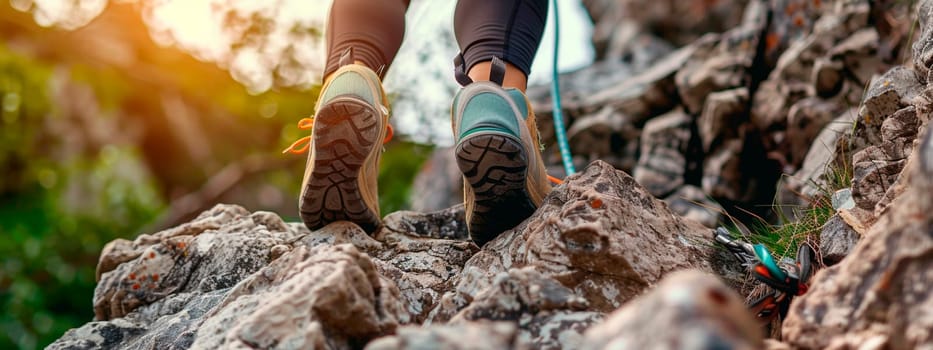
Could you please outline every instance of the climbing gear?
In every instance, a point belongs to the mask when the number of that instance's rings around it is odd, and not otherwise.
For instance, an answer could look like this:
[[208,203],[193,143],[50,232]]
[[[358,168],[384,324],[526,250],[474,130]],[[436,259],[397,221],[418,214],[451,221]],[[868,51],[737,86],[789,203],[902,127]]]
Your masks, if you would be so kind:
[[391,139],[393,133],[388,121],[389,115],[387,99],[377,73],[371,69],[352,60],[352,50],[347,50],[341,57],[340,67],[326,79],[320,94],[316,115],[299,121],[299,129],[312,131],[311,135],[301,138],[286,149],[283,153],[301,153],[310,150],[299,198],[299,209],[302,220],[309,229],[315,230],[335,221],[346,220],[354,222],[368,232],[373,232],[380,224],[377,182],[379,163],[383,149],[383,144]]
[[554,42],[551,91],[553,110],[553,120],[557,142],[565,172],[567,176],[573,175],[576,171],[573,162],[572,156],[567,138],[562,112],[562,106],[560,92],[558,62],[560,39],[560,24],[558,5],[558,0],[552,0],[553,13],[554,17]]
[[792,299],[807,292],[809,279],[812,275],[814,254],[813,249],[806,243],[802,243],[798,249],[795,261],[783,261],[779,264],[767,248],[761,244],[754,245],[731,238],[729,233],[724,227],[718,227],[715,232],[715,241],[728,249],[754,277],[770,289],[764,295],[749,303],[749,307],[762,324],[769,324],[776,316],[786,317]]
[[493,58],[491,82],[471,82],[459,91],[452,104],[452,124],[455,140],[455,157],[464,178],[464,199],[468,229],[474,242],[480,246],[493,239],[502,232],[512,228],[531,215],[552,188],[540,152],[535,117],[528,99],[519,89],[501,87],[506,63],[497,58]]

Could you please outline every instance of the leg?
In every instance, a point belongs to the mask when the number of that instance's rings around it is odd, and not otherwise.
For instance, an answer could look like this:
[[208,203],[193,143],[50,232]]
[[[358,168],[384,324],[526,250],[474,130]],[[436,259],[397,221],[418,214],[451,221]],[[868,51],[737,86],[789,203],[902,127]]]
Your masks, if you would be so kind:
[[540,153],[535,118],[524,92],[528,73],[542,35],[547,12],[547,0],[460,0],[455,17],[455,31],[461,50],[461,55],[458,59],[458,80],[466,85],[457,95],[452,108],[456,159],[464,178],[464,199],[469,232],[474,242],[480,246],[519,224],[534,212],[551,189]]
[[498,57],[506,62],[506,71],[503,86],[516,88],[524,91],[528,74],[542,37],[547,16],[548,0],[460,0],[456,9],[454,22],[455,34],[463,56],[465,70],[473,81],[488,81],[492,57]]
[[335,0],[332,6],[328,20],[327,39],[328,43],[327,60],[324,77],[328,76],[340,67],[340,58],[348,49],[353,48],[354,60],[377,72],[382,76],[396,55],[403,39],[405,28],[405,13],[411,0]]
[[328,56],[323,87],[318,98],[315,117],[299,122],[299,127],[312,129],[312,133],[299,141],[308,142],[310,151],[299,198],[299,212],[305,225],[314,230],[336,221],[347,220],[355,223],[370,233],[380,226],[381,216],[378,200],[377,178],[383,143],[391,137],[387,111],[388,102],[381,84],[382,75],[397,53],[404,34],[404,18],[409,0],[336,0],[331,10],[328,27]]

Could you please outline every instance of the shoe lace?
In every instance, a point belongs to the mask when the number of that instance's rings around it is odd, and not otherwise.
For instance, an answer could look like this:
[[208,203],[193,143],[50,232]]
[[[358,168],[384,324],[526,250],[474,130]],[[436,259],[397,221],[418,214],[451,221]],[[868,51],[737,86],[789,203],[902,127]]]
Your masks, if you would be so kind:
[[[283,154],[289,153],[294,154],[301,154],[307,151],[310,147],[313,134],[313,129],[312,134],[301,138],[292,143],[292,144],[282,151]],[[307,117],[299,120],[297,126],[299,130],[312,130],[314,122],[314,117]],[[394,131],[391,124],[387,124],[387,133],[385,139],[383,140],[383,144],[387,144],[392,138],[394,134]]]

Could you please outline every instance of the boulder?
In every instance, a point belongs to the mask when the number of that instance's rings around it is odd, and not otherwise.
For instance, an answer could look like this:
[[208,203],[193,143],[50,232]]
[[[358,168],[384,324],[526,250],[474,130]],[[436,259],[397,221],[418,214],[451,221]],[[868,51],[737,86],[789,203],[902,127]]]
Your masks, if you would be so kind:
[[697,271],[682,271],[669,275],[652,291],[630,302],[608,316],[606,321],[591,328],[586,332],[583,349],[762,349],[763,334],[752,314],[746,307],[741,298],[714,276]]
[[357,226],[346,222],[337,222],[316,231],[309,231],[299,223],[287,224],[274,214],[263,212],[250,213],[239,206],[219,205],[189,223],[150,235],[141,235],[133,241],[118,240],[107,245],[98,268],[101,278],[93,300],[98,320],[68,332],[49,348],[145,348],[234,347],[238,344],[259,344],[286,343],[301,347],[343,348],[363,346],[366,340],[392,332],[397,325],[422,321],[437,303],[440,295],[452,288],[452,277],[460,274],[462,266],[478,249],[465,238],[462,207],[428,214],[399,212],[386,217],[384,228],[371,237]]
[[588,302],[590,310],[601,312],[612,311],[659,281],[665,275],[678,269],[695,268],[720,274],[739,290],[745,277],[724,251],[713,248],[710,243],[712,230],[674,214],[665,203],[653,197],[629,176],[598,160],[581,172],[570,177],[553,191],[534,215],[514,229],[506,232],[487,244],[467,262],[453,292],[444,295],[439,306],[428,318],[434,322],[443,322],[454,317],[494,282],[496,276],[515,267],[527,267],[557,281]]
[[820,252],[824,266],[830,266],[837,264],[851,252],[861,236],[854,230],[838,215],[834,215],[824,224],[820,232]]
[[930,291],[933,277],[933,218],[929,214],[933,209],[933,138],[928,131],[915,150],[907,168],[909,179],[905,184],[906,189],[862,239],[848,257],[838,264],[820,271],[814,276],[810,290],[793,304],[783,327],[783,338],[795,347],[839,349],[848,348],[879,348],[906,349],[930,347],[933,343],[933,318],[930,313],[933,308],[933,295]]
[[687,157],[689,144],[692,135],[691,130],[692,118],[682,111],[678,109],[653,119],[646,123],[641,136],[641,153],[633,173],[634,179],[654,196],[661,197],[666,196],[682,185],[687,169]]
[[917,17],[919,21],[919,35],[917,40],[913,43],[912,48],[913,53],[912,58],[914,67],[925,81],[931,81],[930,76],[930,72],[933,67],[933,1],[925,0],[921,0],[918,6]]

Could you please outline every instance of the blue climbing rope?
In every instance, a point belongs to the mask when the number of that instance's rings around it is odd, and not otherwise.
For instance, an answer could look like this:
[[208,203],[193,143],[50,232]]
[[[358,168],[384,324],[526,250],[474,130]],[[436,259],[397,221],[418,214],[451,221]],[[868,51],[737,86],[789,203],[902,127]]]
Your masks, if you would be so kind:
[[552,0],[552,12],[554,16],[554,42],[551,91],[553,107],[553,119],[556,136],[557,141],[566,175],[568,176],[576,173],[567,137],[562,112],[562,107],[559,82],[558,59],[560,36],[558,1]]

